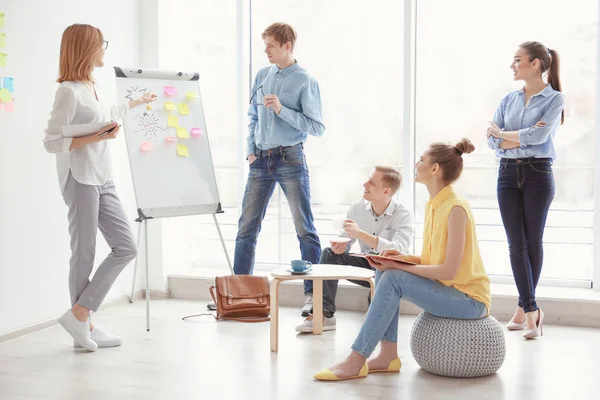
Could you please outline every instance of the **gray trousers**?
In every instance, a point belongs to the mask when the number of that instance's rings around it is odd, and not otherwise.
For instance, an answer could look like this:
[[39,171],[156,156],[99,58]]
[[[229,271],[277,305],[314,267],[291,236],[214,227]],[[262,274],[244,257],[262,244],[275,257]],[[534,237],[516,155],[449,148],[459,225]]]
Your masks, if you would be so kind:
[[[95,312],[99,307],[120,273],[137,256],[137,248],[135,239],[121,203],[117,195],[114,183],[110,181],[103,185],[97,186],[78,183],[70,173],[62,196],[68,208],[69,232],[71,237],[70,245],[72,254],[70,261],[69,286],[71,301],[72,305],[78,304]],[[97,232],[99,228],[111,250],[109,254],[99,266],[92,279],[90,279],[94,264]]]
[[[359,267],[375,271],[369,264],[366,259],[351,256],[346,252],[339,254],[335,254],[330,247],[323,249],[321,256],[320,264],[325,264],[346,265]],[[336,311],[335,301],[338,287],[338,280],[323,280],[323,310],[324,316],[330,318]],[[351,282],[361,286],[370,288],[370,284],[365,281],[348,280]],[[369,304],[371,299],[370,293],[369,291],[368,298]]]

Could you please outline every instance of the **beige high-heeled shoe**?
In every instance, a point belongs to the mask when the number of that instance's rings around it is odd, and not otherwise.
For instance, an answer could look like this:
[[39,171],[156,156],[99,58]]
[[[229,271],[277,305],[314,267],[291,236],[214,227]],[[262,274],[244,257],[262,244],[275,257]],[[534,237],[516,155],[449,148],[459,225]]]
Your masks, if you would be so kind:
[[543,321],[544,315],[543,310],[539,309],[538,319],[536,323],[536,327],[532,329],[528,329],[523,333],[523,337],[526,339],[532,339],[541,336],[543,336]]
[[522,330],[525,329],[525,321],[521,322],[523,323],[518,323],[511,319],[507,324],[506,326],[507,330],[512,331]]

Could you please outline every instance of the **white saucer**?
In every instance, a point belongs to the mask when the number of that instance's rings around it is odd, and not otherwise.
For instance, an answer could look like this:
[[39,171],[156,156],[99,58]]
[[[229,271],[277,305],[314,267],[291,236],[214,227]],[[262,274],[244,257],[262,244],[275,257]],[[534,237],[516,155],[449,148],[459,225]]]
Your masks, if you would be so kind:
[[301,272],[295,271],[291,268],[286,269],[286,272],[288,272],[292,274],[293,275],[304,275],[311,271],[312,270],[312,266]]
[[347,243],[351,241],[353,239],[346,237],[338,237],[334,239],[330,239],[330,242],[337,243]]

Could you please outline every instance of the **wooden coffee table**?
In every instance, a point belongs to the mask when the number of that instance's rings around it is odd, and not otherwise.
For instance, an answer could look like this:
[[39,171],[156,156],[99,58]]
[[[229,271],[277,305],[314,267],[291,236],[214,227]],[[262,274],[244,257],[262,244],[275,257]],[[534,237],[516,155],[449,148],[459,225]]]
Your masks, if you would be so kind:
[[286,267],[275,270],[271,272],[273,278],[270,289],[271,308],[270,323],[270,343],[271,351],[278,352],[278,325],[279,303],[278,294],[279,286],[283,281],[300,280],[313,280],[313,334],[322,334],[323,330],[323,280],[338,280],[342,279],[368,281],[371,288],[371,296],[374,296],[374,271],[358,267],[342,265],[314,264],[311,269],[307,274],[299,275],[287,271],[292,267]]

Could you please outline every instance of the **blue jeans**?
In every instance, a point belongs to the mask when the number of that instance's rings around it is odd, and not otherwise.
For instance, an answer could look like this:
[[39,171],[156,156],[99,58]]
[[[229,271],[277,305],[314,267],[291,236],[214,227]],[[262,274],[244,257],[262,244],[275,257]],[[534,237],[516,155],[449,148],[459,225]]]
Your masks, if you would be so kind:
[[515,281],[519,294],[518,305],[523,308],[525,312],[531,312],[538,309],[535,297],[535,292],[541,273],[543,261],[543,237],[548,211],[555,194],[555,187],[551,160],[546,158],[542,159],[529,158],[517,159],[503,159],[500,163],[497,187],[498,202],[509,246],[510,260]]
[[460,291],[452,287],[446,286],[437,281],[425,278],[398,269],[391,269],[383,272],[377,271],[375,283],[376,287],[372,302],[358,336],[351,348],[368,359],[380,340],[397,343],[400,299],[407,300],[428,312],[439,317],[463,319],[477,319],[485,317],[488,311],[484,303],[477,301]]
[[262,222],[266,212],[269,200],[273,194],[276,183],[279,183],[290,206],[297,235],[300,245],[302,259],[317,264],[321,254],[321,245],[315,228],[310,202],[309,172],[306,164],[302,143],[294,146],[276,148],[268,150],[257,150],[257,158],[251,165],[243,200],[242,212],[238,225],[234,261],[234,274],[239,275],[253,274],[256,245]]

